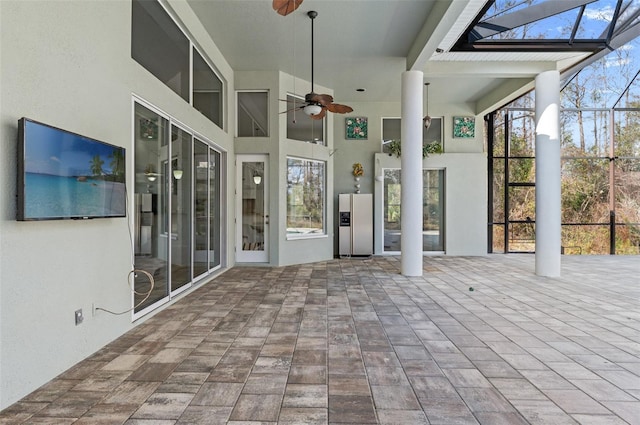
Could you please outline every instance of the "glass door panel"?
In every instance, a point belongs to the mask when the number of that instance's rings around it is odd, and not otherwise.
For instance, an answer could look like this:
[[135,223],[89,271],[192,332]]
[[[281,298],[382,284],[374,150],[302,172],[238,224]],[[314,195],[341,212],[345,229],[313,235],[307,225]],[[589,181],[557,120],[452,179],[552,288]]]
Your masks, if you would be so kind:
[[171,212],[171,230],[170,234],[171,244],[171,292],[175,291],[190,283],[192,279],[192,270],[191,255],[192,251],[191,234],[191,228],[192,216],[191,212],[192,198],[191,162],[192,158],[192,135],[172,124],[171,129],[171,153],[172,157],[170,167],[167,173],[170,180],[171,200],[170,204]]
[[209,250],[209,269],[213,269],[219,267],[221,263],[222,230],[221,225],[221,203],[222,199],[221,188],[221,154],[213,149],[209,149]]
[[[423,170],[423,252],[444,251],[444,170]],[[383,222],[384,226],[383,251],[388,252],[401,252],[401,224],[400,219],[401,169],[384,169],[383,196]]]
[[236,246],[236,259],[240,262],[268,262],[267,246],[268,210],[266,189],[267,185],[266,166],[266,156],[247,155],[238,157],[238,177],[237,182],[238,186],[238,210],[242,215],[237,219],[238,227],[238,238]]
[[194,203],[194,232],[193,236],[194,246],[194,277],[201,276],[210,270],[220,266],[221,229],[220,224],[220,153],[211,148],[205,143],[195,138],[194,149],[194,180],[195,184]]
[[400,169],[384,169],[383,200],[384,204],[383,207],[384,215],[383,219],[384,223],[384,237],[383,250],[391,252],[400,252],[401,229],[400,212],[401,187],[400,180]]
[[207,145],[199,140],[195,140],[194,145],[194,184],[195,188],[194,195],[194,258],[193,267],[194,277],[200,276],[208,271],[209,256],[209,219],[208,215],[209,209],[209,149]]
[[443,185],[444,170],[423,170],[423,251],[444,251],[444,240],[443,236],[444,222],[444,183]]
[[169,217],[164,206],[167,202],[169,180],[162,166],[168,161],[169,149],[168,151],[169,127],[168,120],[140,104],[136,104],[134,124],[135,155],[134,196],[134,269],[148,271],[154,278],[153,290],[146,275],[138,272],[134,278],[134,293],[133,309],[135,314],[169,296],[168,267],[169,242],[165,232],[168,227]]

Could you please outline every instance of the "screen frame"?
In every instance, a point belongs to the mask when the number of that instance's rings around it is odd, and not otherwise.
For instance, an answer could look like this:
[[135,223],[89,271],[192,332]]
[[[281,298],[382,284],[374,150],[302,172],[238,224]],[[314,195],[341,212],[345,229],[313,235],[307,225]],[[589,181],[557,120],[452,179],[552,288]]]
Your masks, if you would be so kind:
[[[126,173],[127,169],[126,164],[126,148],[112,144],[41,122],[25,117],[21,117],[18,122],[17,171],[17,192],[16,197],[17,201],[16,220],[21,221],[75,220],[84,220],[102,218],[122,218],[127,216],[127,211],[128,207]],[[27,128],[28,123],[44,127],[57,132],[63,135],[68,135],[78,139],[84,142],[94,143],[122,151],[122,166],[124,178],[123,203],[122,213],[112,214],[55,215],[49,216],[26,216],[26,205],[27,190],[26,181],[26,160],[28,139]]]

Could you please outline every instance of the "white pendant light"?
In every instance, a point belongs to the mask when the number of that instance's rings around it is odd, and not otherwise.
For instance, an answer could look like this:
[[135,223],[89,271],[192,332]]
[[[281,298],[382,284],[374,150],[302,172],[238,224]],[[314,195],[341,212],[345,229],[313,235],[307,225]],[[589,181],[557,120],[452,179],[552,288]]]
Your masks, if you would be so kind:
[[430,127],[432,119],[431,118],[429,114],[429,87],[430,83],[426,82],[425,84],[426,88],[426,97],[425,95],[426,103],[426,114],[423,119],[423,122],[426,129]]

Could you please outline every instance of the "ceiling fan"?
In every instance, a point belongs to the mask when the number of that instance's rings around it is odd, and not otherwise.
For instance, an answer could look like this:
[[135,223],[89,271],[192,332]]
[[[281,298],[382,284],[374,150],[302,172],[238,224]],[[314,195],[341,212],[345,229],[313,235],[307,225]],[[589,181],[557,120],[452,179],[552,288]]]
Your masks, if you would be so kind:
[[305,102],[302,106],[296,107],[284,112],[288,112],[292,110],[301,110],[312,119],[316,120],[320,120],[325,117],[327,111],[342,114],[354,111],[350,106],[334,103],[333,102],[333,97],[328,94],[318,94],[314,92],[314,28],[313,23],[318,14],[316,11],[309,11],[307,14],[311,20],[311,92],[305,95]]
[[274,10],[279,14],[283,16],[286,16],[294,11],[299,7],[303,0],[273,0],[272,5]]

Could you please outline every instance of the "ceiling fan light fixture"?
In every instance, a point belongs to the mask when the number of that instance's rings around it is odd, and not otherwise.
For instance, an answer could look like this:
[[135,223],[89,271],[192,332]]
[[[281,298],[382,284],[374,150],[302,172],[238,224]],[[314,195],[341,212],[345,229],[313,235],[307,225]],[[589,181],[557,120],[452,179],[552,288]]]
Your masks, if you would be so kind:
[[322,108],[320,105],[314,104],[309,104],[304,107],[303,110],[306,115],[311,116],[317,115],[322,112]]

